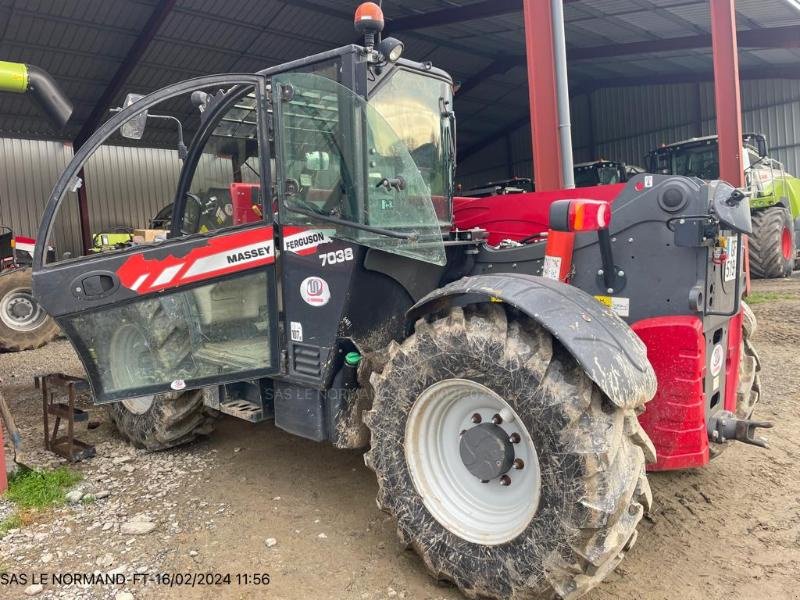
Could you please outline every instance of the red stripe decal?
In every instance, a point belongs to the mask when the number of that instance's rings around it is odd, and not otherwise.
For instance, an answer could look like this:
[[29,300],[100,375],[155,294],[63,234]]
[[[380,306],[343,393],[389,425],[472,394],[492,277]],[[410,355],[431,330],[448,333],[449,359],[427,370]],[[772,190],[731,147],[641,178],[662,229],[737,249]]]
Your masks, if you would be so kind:
[[234,273],[273,263],[275,259],[272,227],[268,226],[209,238],[207,244],[193,249],[184,256],[178,257],[169,255],[161,259],[148,259],[142,254],[136,254],[128,258],[116,272],[122,285],[140,294],[149,293]]

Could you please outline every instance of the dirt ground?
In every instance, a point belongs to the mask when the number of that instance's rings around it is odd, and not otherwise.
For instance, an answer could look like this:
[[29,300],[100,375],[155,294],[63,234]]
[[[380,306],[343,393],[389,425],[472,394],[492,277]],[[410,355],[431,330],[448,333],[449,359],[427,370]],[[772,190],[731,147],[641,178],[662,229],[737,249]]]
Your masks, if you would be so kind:
[[[342,451],[291,436],[268,423],[253,425],[225,417],[212,437],[183,449],[147,455],[129,449],[116,438],[102,409],[90,407],[91,416],[101,425],[79,436],[97,445],[98,456],[77,466],[86,478],[79,486],[85,493],[109,492],[108,497],[89,503],[70,504],[35,516],[32,523],[0,540],[0,573],[139,573],[231,573],[231,586],[169,588],[154,583],[117,586],[44,585],[37,597],[145,599],[181,598],[370,599],[382,598],[459,599],[458,590],[430,579],[415,555],[398,546],[392,522],[375,507],[376,482],[358,452]],[[683,472],[651,474],[656,509],[641,525],[637,544],[607,581],[586,597],[592,600],[619,599],[800,599],[800,471],[797,467],[800,445],[800,273],[789,280],[754,283],[756,292],[776,292],[770,300],[753,306],[760,323],[756,341],[763,365],[763,397],[755,416],[777,424],[769,434],[770,450],[736,444],[705,469]],[[5,394],[20,422],[29,462],[56,465],[59,461],[41,450],[40,398],[31,381],[32,374],[56,370],[81,373],[68,343],[61,341],[34,352],[0,356],[0,368]],[[237,585],[236,574],[270,574],[270,584]],[[129,521],[152,523],[152,531],[138,536],[122,533]],[[25,585],[0,586],[0,598],[25,597]]]

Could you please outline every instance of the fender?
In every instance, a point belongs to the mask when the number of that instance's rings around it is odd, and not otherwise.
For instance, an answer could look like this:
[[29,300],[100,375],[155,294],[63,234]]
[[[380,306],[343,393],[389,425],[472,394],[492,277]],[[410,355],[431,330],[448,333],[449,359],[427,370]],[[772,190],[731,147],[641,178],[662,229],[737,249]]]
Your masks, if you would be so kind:
[[428,294],[408,311],[409,327],[420,317],[454,307],[486,302],[502,302],[514,307],[535,321],[548,331],[565,347],[602,391],[617,406],[623,408],[636,406],[652,398],[656,391],[656,376],[646,354],[646,347],[625,322],[584,291],[561,282],[529,275],[505,273],[497,275],[481,275],[462,278]]

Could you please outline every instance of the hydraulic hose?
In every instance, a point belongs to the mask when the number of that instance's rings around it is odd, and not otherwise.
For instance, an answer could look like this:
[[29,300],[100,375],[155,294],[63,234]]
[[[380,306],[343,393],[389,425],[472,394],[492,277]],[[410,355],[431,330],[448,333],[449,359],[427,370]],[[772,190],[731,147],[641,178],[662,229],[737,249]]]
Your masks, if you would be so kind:
[[30,93],[48,116],[59,128],[64,126],[68,121],[73,111],[73,105],[53,78],[45,71],[35,66],[19,63],[0,61],[0,92],[23,93]]

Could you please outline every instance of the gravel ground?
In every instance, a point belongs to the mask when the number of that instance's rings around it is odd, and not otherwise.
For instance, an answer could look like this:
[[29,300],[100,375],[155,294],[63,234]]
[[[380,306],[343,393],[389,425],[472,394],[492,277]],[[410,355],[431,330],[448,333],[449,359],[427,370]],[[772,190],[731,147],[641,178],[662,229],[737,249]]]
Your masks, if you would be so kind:
[[[75,466],[85,477],[74,491],[96,497],[33,515],[31,523],[0,540],[0,598],[27,598],[26,588],[38,598],[144,599],[181,598],[335,598],[361,600],[388,598],[456,600],[459,592],[428,577],[416,556],[398,546],[391,520],[375,508],[376,485],[359,452],[342,451],[291,436],[268,423],[254,425],[224,417],[212,437],[180,449],[148,455],[132,450],[119,440],[102,410],[81,399],[97,428],[79,430],[79,438],[97,445],[97,457]],[[781,298],[754,306],[760,325],[756,340],[764,366],[764,398],[755,415],[777,423],[769,435],[771,450],[735,445],[705,469],[651,475],[656,510],[641,526],[638,543],[608,580],[588,596],[589,600],[622,600],[800,598],[797,587],[800,557],[800,471],[796,467],[800,418],[800,321],[800,273],[790,280],[755,282],[755,290],[780,292]],[[58,370],[79,375],[82,369],[67,342],[59,341],[37,351],[0,355],[0,377],[25,441],[25,462],[39,466],[63,464],[61,460],[41,450],[41,398],[32,385],[32,375]],[[121,585],[43,585],[42,589],[2,584],[2,574],[75,573],[125,574],[129,582]],[[131,584],[132,576],[159,573],[231,573],[231,585],[169,588],[153,582]],[[236,575],[270,574],[270,584],[237,585]],[[9,506],[0,500],[0,520]]]

